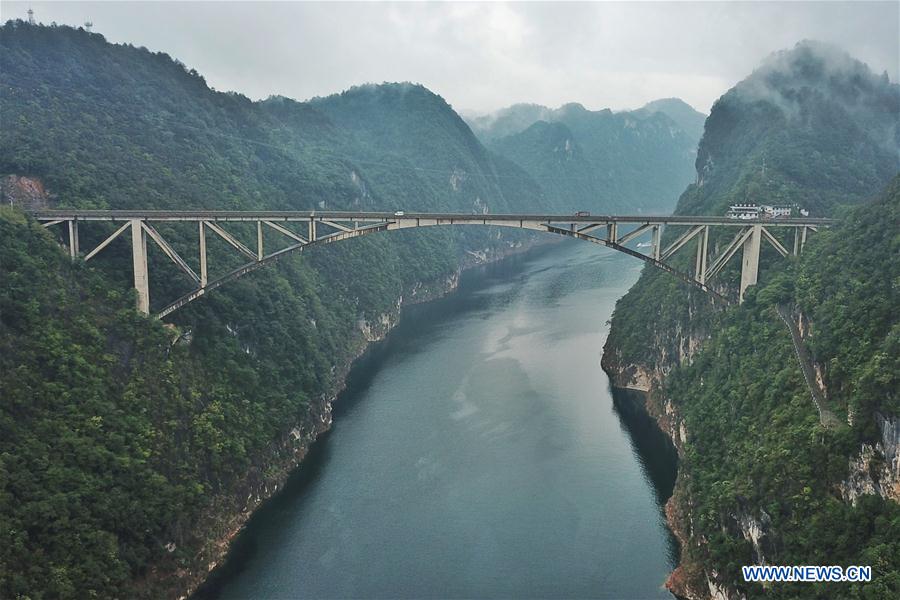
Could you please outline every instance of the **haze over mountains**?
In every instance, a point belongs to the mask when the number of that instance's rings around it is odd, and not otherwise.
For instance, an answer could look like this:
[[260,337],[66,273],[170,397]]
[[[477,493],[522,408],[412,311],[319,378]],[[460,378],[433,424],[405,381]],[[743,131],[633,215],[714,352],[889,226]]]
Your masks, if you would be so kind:
[[697,155],[697,185],[690,187],[679,202],[679,212],[722,211],[730,201],[768,201],[803,205],[816,215],[829,214],[834,206],[870,200],[900,170],[900,88],[884,74],[875,74],[865,65],[835,46],[808,40],[791,49],[774,53],[754,72],[722,96],[713,106]]
[[599,205],[607,212],[670,212],[675,200],[672,190],[682,190],[693,178],[695,154],[705,116],[678,99],[661,99],[635,111],[615,112],[608,110],[592,111],[574,102],[555,109],[533,104],[517,104],[490,115],[470,117],[468,121],[473,130],[490,149],[516,163],[539,182],[551,201],[569,210],[588,210]]

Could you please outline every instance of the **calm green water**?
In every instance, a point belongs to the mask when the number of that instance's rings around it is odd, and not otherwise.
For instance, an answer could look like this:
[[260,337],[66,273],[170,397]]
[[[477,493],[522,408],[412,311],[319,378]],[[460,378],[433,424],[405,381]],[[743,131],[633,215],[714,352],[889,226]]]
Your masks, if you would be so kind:
[[589,244],[570,242],[465,274],[458,294],[405,312],[402,324],[355,366],[347,392],[338,400],[334,426],[280,495],[256,514],[237,542],[225,566],[199,595],[214,598],[672,598],[661,587],[676,558],[675,542],[665,525],[660,506],[671,493],[676,467],[673,449],[643,413],[634,411],[629,397],[613,398],[599,361],[614,303],[638,277],[639,261]]

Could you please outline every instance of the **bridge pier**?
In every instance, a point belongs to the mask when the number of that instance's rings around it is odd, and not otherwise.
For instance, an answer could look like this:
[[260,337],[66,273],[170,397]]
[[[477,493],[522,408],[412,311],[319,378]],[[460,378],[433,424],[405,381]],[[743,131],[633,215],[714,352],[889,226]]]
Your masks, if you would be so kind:
[[748,287],[757,283],[762,234],[762,225],[757,224],[752,226],[752,231],[743,244],[743,252],[740,287],[739,300],[742,303],[745,291]]
[[205,224],[203,221],[199,221],[199,244],[200,266],[200,282],[201,288],[205,288],[208,281],[208,271],[206,245]]
[[77,218],[68,221],[69,250],[71,259],[76,258],[79,254],[79,247],[78,224]]
[[652,258],[658,261],[660,260],[661,252],[661,241],[662,225],[654,225],[652,229]]
[[264,256],[263,242],[263,238],[262,221],[257,221],[257,260],[261,261]]
[[703,227],[703,230],[698,241],[697,253],[695,267],[695,277],[701,284],[705,284],[706,280],[707,261],[708,251],[708,245],[709,225]]
[[137,310],[145,315],[149,315],[149,285],[147,255],[147,246],[146,235],[140,219],[130,219],[131,228],[134,282],[135,289],[137,292]]

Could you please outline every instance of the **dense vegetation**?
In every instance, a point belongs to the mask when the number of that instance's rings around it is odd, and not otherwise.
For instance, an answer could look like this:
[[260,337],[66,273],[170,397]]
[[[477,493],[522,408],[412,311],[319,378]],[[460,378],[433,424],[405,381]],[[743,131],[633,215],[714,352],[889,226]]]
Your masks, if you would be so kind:
[[[135,313],[132,295],[81,263],[68,261],[46,230],[6,207],[0,215],[0,392],[2,398],[0,462],[0,594],[4,597],[111,597],[123,594],[128,581],[166,554],[172,565],[188,565],[197,549],[192,531],[197,514],[213,495],[242,482],[248,487],[265,476],[261,454],[286,423],[309,423],[316,415],[310,393],[324,389],[322,376],[331,366],[325,352],[347,351],[313,341],[300,327],[262,331],[260,346],[248,355],[232,337],[196,331],[193,344],[177,343],[178,332]],[[317,302],[306,305],[280,294],[255,290],[253,296],[234,300],[264,304],[270,311],[291,311],[298,323],[316,319],[319,336],[332,341],[349,328]],[[305,360],[291,365],[279,360],[268,346],[289,343]],[[288,266],[274,281],[298,288],[304,274]],[[178,546],[170,556],[164,548],[169,542]]]
[[569,211],[599,209],[602,214],[636,212],[670,212],[675,202],[677,192],[694,179],[693,164],[704,116],[676,98],[652,102],[637,111],[613,113],[609,110],[591,111],[578,104],[568,104],[555,110],[535,105],[515,105],[492,115],[470,118],[473,129],[492,149],[521,167],[539,182],[551,202]]
[[[51,234],[15,210],[3,209],[0,226],[0,597],[155,597],[184,591],[175,571],[205,567],[215,519],[241,510],[246,497],[276,480],[303,441],[314,435],[344,370],[365,341],[358,324],[396,315],[398,300],[421,282],[439,282],[455,272],[463,248],[503,248],[512,238],[491,233],[411,232],[332,245],[237,281],[181,311],[168,326],[134,313],[127,240],[118,240],[91,266],[65,259]],[[675,167],[656,180],[623,169],[600,177],[596,165],[622,155],[678,166],[692,118],[661,107],[623,116],[569,105],[556,119],[540,106],[490,143],[506,158],[484,148],[444,100],[416,84],[367,85],[305,103],[279,97],[260,102],[209,89],[201,76],[163,54],[107,43],[101,36],[67,28],[29,26],[18,21],[0,29],[0,176],[15,174],[44,182],[52,205],[115,208],[342,208],[483,211],[623,208],[612,201],[671,195],[693,177]],[[681,408],[689,434],[682,485],[696,507],[695,537],[709,542],[688,549],[735,586],[733,565],[751,562],[753,550],[736,529],[733,514],[748,514],[769,524],[762,548],[768,562],[872,563],[879,582],[848,592],[873,599],[898,590],[897,505],[868,495],[849,505],[835,491],[852,453],[878,435],[874,414],[898,414],[897,237],[897,184],[877,205],[845,213],[846,229],[816,235],[802,262],[770,265],[745,305],[719,316],[674,280],[647,272],[616,312],[609,344],[620,360],[669,371],[700,316],[720,326],[691,366],[673,372],[667,392]],[[697,156],[698,180],[682,195],[678,211],[719,211],[732,200],[794,200],[819,214],[872,197],[898,171],[898,88],[842,55],[809,43],[774,59],[716,103]],[[771,309],[776,303],[796,305],[812,322],[811,349],[823,372],[833,410],[854,417],[852,428],[820,429],[792,357],[789,336]],[[159,306],[187,288],[173,267],[151,249],[153,306]],[[192,232],[173,226],[166,234],[191,262]],[[653,133],[652,146],[618,145],[632,127]],[[775,595],[824,594],[828,590],[812,586],[772,588]],[[210,248],[217,273],[235,260],[221,245]],[[84,227],[84,247],[105,231]]]
[[[675,370],[667,381],[667,394],[679,405],[688,433],[682,479],[694,516],[692,537],[705,540],[704,546],[688,546],[692,561],[719,572],[729,587],[740,589],[752,597],[761,595],[790,598],[826,595],[835,584],[774,585],[768,590],[742,582],[739,565],[754,563],[872,565],[874,583],[843,588],[845,597],[884,598],[900,595],[900,505],[875,494],[861,496],[854,505],[841,498],[839,483],[848,477],[849,457],[858,452],[861,443],[881,440],[878,418],[900,416],[900,319],[895,308],[900,304],[897,223],[900,218],[900,176],[890,191],[878,202],[846,213],[840,226],[820,236],[798,264],[792,265],[749,295],[744,305],[719,318],[714,336],[690,366]],[[777,304],[799,304],[812,323],[811,346],[815,360],[824,366],[829,407],[845,419],[852,412],[852,427],[822,428],[797,364],[789,334],[774,310]],[[759,557],[737,524],[747,515],[764,524]]]
[[[862,443],[873,444],[881,438],[879,422],[900,416],[900,322],[897,311],[900,204],[900,137],[900,89],[843,54],[819,44],[803,43],[790,52],[778,54],[718,101],[709,117],[698,157],[698,182],[683,193],[678,210],[685,213],[720,211],[731,201],[796,202],[819,214],[837,214],[842,223],[833,230],[814,235],[800,261],[771,257],[757,287],[749,290],[745,304],[714,314],[705,299],[649,271],[616,307],[606,353],[606,365],[614,370],[635,364],[664,377],[660,394],[677,407],[687,433],[676,496],[678,512],[689,537],[684,562],[689,587],[704,591],[706,578],[752,597],[823,597],[836,593],[846,597],[882,598],[900,595],[900,508],[895,501],[871,493],[851,501],[840,492]],[[804,584],[762,586],[744,584],[739,566],[761,562],[768,564],[871,564],[876,582],[868,585]],[[821,370],[829,408],[851,426],[822,427],[794,355],[790,335],[774,310],[777,305],[791,308],[809,324],[806,342]],[[748,538],[748,522],[755,522],[763,532],[757,549]],[[859,203],[871,199],[894,178],[876,202],[851,209],[835,207],[840,203]],[[698,339],[704,343],[688,362],[684,359]],[[878,453],[869,474],[877,479]]]

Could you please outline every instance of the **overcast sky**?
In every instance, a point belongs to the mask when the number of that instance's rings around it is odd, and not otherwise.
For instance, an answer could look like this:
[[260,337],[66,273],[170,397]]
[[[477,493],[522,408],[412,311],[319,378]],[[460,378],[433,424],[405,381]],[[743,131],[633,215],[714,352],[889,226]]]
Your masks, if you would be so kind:
[[302,100],[339,91],[364,82],[417,81],[440,94],[458,110],[484,112],[522,101],[554,106],[577,101],[590,108],[634,108],[656,98],[678,96],[706,113],[715,99],[750,72],[767,55],[805,38],[835,42],[896,83],[900,66],[900,1],[883,2],[521,3],[485,3],[113,2],[0,2],[2,19],[24,18],[30,5],[38,22],[79,25],[88,19],[111,42],[124,42],[166,52],[199,72],[218,90],[235,90],[257,100],[275,93]]

